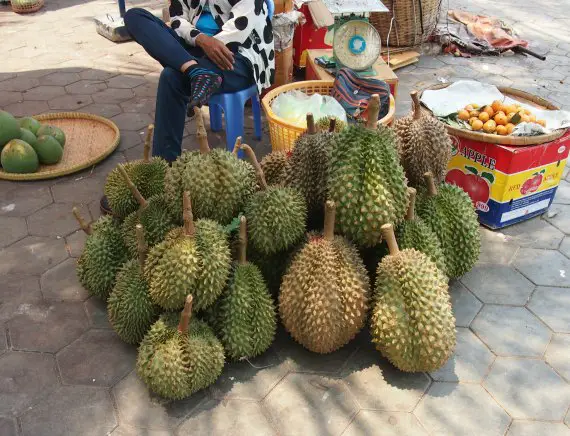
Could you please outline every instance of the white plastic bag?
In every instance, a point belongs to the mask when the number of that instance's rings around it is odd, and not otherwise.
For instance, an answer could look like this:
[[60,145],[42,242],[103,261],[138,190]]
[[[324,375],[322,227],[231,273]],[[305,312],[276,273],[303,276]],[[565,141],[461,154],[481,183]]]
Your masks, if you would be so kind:
[[273,112],[290,123],[298,127],[306,128],[306,117],[307,113],[312,113],[314,117],[315,121],[327,116],[333,116],[345,123],[347,120],[346,113],[340,103],[330,96],[323,96],[319,94],[314,94],[310,96],[298,90],[295,90],[283,93],[276,97],[271,106]]

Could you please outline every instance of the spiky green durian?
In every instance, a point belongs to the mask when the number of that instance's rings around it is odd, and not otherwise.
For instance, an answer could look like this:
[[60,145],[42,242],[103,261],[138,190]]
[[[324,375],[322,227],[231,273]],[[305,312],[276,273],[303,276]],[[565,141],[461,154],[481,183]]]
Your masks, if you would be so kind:
[[[164,180],[168,167],[168,163],[163,159],[159,157],[150,157],[150,146],[151,138],[154,126],[150,125],[148,129],[147,135],[144,146],[144,156],[142,160],[132,161],[123,165],[126,172],[143,197],[147,198],[164,192]],[[139,204],[129,188],[126,184],[118,168],[116,168],[108,174],[105,185],[104,191],[114,215],[120,218],[124,218],[139,208]]]
[[376,284],[371,321],[371,335],[376,347],[394,366],[403,371],[410,372],[434,371],[442,367],[453,353],[456,344],[455,323],[448,291],[447,278],[426,255],[414,249],[406,249],[399,251],[391,225],[386,224],[384,236],[390,248],[390,255],[384,257],[378,266]]
[[107,307],[110,324],[122,340],[131,344],[138,344],[158,317],[160,312],[159,306],[154,305],[150,297],[148,283],[142,274],[147,252],[147,248],[144,238],[143,228],[139,223],[136,227],[139,260],[132,259],[126,262],[118,272],[115,285],[109,297]]
[[326,132],[332,132],[339,133],[347,127],[347,123],[341,120],[340,120],[333,116],[328,116],[317,119],[316,126],[319,131]]
[[334,235],[334,203],[327,201],[324,235],[311,235],[307,244],[295,257],[283,280],[279,297],[279,313],[285,327],[291,334],[295,340],[311,351],[319,353],[327,353],[337,350],[353,339],[363,326],[367,316],[369,292],[369,282],[364,265],[355,247],[342,237]]
[[412,187],[408,188],[409,205],[406,219],[396,228],[396,235],[401,249],[415,249],[427,255],[437,266],[442,272],[446,273],[445,258],[441,245],[437,236],[423,220],[415,215],[415,208],[416,190]]
[[275,151],[264,156],[260,163],[261,167],[263,171],[268,185],[276,185],[280,186],[284,185],[287,173],[290,167],[288,157],[289,153],[282,151]]
[[406,179],[398,158],[396,147],[397,140],[393,131],[385,127],[376,128],[376,124],[373,120],[377,119],[379,100],[376,95],[369,103],[369,123],[367,128],[357,125],[348,127],[337,136],[333,146],[329,178],[329,196],[337,205],[337,231],[360,246],[375,246],[381,239],[381,225],[388,223],[398,223],[402,221],[407,209]]
[[[154,303],[167,310],[178,309],[183,306],[185,297],[189,292],[193,293],[195,310],[202,310],[213,304],[222,292],[226,284],[231,265],[230,250],[226,234],[222,226],[212,220],[199,220],[194,224],[189,196],[186,192],[184,196],[185,206],[184,220],[185,227],[183,232],[174,231],[162,242],[150,250],[145,268],[145,276],[149,281],[151,299]],[[181,236],[175,238],[176,233]]]
[[138,375],[153,392],[165,398],[178,400],[185,398],[198,391],[205,388],[214,383],[221,373],[225,362],[223,346],[208,325],[195,318],[189,319],[191,312],[192,299],[189,295],[179,322],[177,313],[167,313],[162,315],[157,322],[153,324],[139,346],[136,367]]
[[423,114],[417,91],[411,93],[414,108],[410,114],[394,122],[394,128],[400,140],[400,158],[410,185],[416,187],[423,185],[423,175],[427,172],[432,172],[436,184],[443,182],[446,176],[448,164],[451,158],[452,142],[445,125],[431,114]]
[[73,211],[82,228],[88,236],[82,253],[77,262],[77,275],[80,282],[90,294],[106,300],[114,285],[118,269],[128,260],[128,251],[123,242],[121,232],[119,227],[112,217],[106,216],[100,218],[90,227],[81,217],[78,210],[74,207]]
[[245,212],[248,222],[249,238],[255,250],[266,254],[271,254],[286,250],[291,247],[302,238],[305,231],[307,211],[306,205],[301,195],[296,189],[276,186],[267,186],[263,172],[256,158],[254,151],[248,145],[242,144],[241,148],[245,150],[257,171],[261,189],[252,196],[246,206]]
[[427,223],[439,239],[445,259],[445,271],[450,278],[456,278],[468,272],[475,264],[479,257],[481,245],[481,239],[479,231],[478,217],[472,202],[467,193],[457,186],[444,183],[436,187],[431,173],[426,173],[426,179],[428,186],[427,196],[419,197],[417,211],[418,215]]

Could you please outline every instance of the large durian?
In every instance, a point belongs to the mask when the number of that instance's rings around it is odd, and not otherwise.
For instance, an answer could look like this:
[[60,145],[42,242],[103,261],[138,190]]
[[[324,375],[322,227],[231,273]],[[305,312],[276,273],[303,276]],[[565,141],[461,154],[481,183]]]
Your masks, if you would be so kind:
[[179,322],[177,313],[165,313],[151,327],[139,346],[136,369],[139,376],[151,391],[167,399],[180,400],[214,383],[221,373],[225,362],[223,346],[207,324],[191,316],[192,312],[192,295],[185,299],[184,309]]
[[[250,164],[238,158],[237,154],[220,149],[210,150],[202,114],[199,108],[195,108],[197,127],[197,136],[199,143],[200,151],[184,152],[175,163],[165,179],[168,202],[174,205],[177,216],[182,216],[181,204],[183,192],[189,191],[192,197],[194,213],[197,219],[211,219],[224,225],[230,223],[243,208],[255,188],[255,174]],[[242,138],[237,138],[238,146]]]
[[288,153],[283,151],[275,151],[264,156],[260,163],[262,169],[264,173],[266,181],[268,185],[277,185],[281,186],[285,184],[285,179],[290,167]]
[[[164,180],[168,167],[168,163],[163,159],[159,157],[150,157],[151,151],[151,139],[154,128],[151,124],[148,129],[146,139],[144,145],[144,152],[143,159],[126,163],[124,166],[126,172],[143,197],[147,198],[164,192]],[[118,168],[114,168],[108,176],[105,184],[104,191],[114,215],[122,219],[139,208],[139,203],[127,186]]]
[[160,310],[158,306],[154,305],[150,297],[148,284],[143,275],[143,270],[148,249],[144,239],[143,225],[137,224],[136,231],[138,246],[138,258],[127,261],[118,272],[116,282],[108,300],[108,318],[111,325],[121,339],[130,344],[138,344],[142,339],[153,323],[157,320]]
[[123,241],[120,228],[113,218],[109,216],[100,217],[92,226],[84,221],[77,208],[73,208],[73,212],[83,231],[88,235],[86,240],[84,249],[77,262],[77,275],[80,283],[90,294],[106,300],[114,285],[118,269],[129,259],[128,251]]
[[125,184],[132,193],[137,202],[140,206],[138,210],[128,215],[125,219],[122,225],[122,232],[124,241],[130,253],[131,257],[136,257],[138,252],[137,248],[136,227],[137,224],[142,224],[144,229],[144,235],[146,243],[151,247],[161,242],[169,231],[176,227],[176,218],[164,194],[158,194],[146,200],[141,194],[138,189],[130,179],[123,165],[119,164],[118,168],[119,172],[123,178]]
[[256,251],[266,254],[272,254],[289,249],[302,238],[305,231],[307,211],[305,202],[299,191],[293,188],[267,185],[263,172],[256,158],[254,151],[247,144],[242,144],[241,148],[245,151],[255,167],[261,189],[252,196],[246,206],[245,212],[248,222],[249,238]]
[[399,250],[391,224],[383,225],[384,236],[389,246],[390,254],[382,259],[378,267],[371,321],[371,335],[376,347],[394,366],[403,371],[410,372],[434,371],[442,367],[453,353],[456,343],[455,323],[448,291],[447,278],[429,257],[414,249]]
[[257,266],[247,261],[247,239],[246,218],[242,216],[240,222],[240,243],[238,259],[234,265],[228,286],[215,305],[215,328],[228,356],[233,359],[252,358],[259,355],[268,349],[274,339],[276,330],[276,312],[273,301],[261,272]]
[[166,236],[165,240],[151,249],[145,267],[145,276],[149,281],[151,299],[154,303],[167,310],[179,309],[183,307],[186,295],[191,292],[194,297],[194,306],[196,310],[202,310],[213,304],[222,292],[226,284],[230,270],[231,262],[229,243],[223,227],[214,221],[202,219],[194,223],[189,193],[187,191],[184,195],[184,230],[176,229]]
[[425,179],[428,187],[426,195],[419,197],[417,213],[427,223],[439,239],[444,255],[447,275],[451,278],[457,278],[468,272],[475,264],[480,256],[481,240],[479,230],[478,217],[472,202],[467,193],[457,186],[443,183],[436,187],[431,173],[425,173]]
[[427,255],[438,267],[441,271],[446,272],[445,261],[445,257],[439,240],[437,236],[427,224],[420,218],[415,215],[415,211],[416,189],[408,187],[409,206],[406,218],[396,229],[396,234],[399,245],[402,249],[415,249]]
[[309,241],[301,251],[296,255],[283,280],[279,297],[279,313],[286,330],[290,332],[295,340],[311,351],[319,353],[329,353],[340,348],[353,339],[363,326],[367,317],[369,293],[369,280],[364,266],[355,247],[342,237],[334,235],[335,205],[329,201],[326,205],[324,231],[322,235],[316,234],[309,235]]
[[417,91],[412,91],[413,110],[410,114],[394,122],[394,128],[400,140],[400,158],[410,185],[417,188],[423,184],[423,175],[427,172],[431,172],[434,176],[436,184],[443,182],[446,176],[448,164],[451,158],[452,142],[444,124],[436,118],[427,113],[423,114]]
[[381,225],[388,223],[397,224],[403,220],[407,209],[407,189],[404,171],[400,164],[396,147],[397,139],[395,134],[390,128],[375,126],[379,110],[379,97],[375,94],[370,100],[367,128],[360,125],[349,126],[336,137],[333,145],[331,164],[329,174],[329,196],[337,205],[337,231],[360,246],[374,246],[381,241]]

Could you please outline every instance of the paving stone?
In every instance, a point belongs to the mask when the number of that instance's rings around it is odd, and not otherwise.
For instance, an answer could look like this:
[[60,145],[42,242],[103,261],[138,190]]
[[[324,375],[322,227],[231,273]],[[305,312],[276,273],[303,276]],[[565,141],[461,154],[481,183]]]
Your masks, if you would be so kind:
[[[43,113],[49,111],[49,107],[46,101],[23,101],[21,102],[13,103],[4,107],[4,110],[9,112],[16,117],[32,116]],[[1,84],[6,82],[0,82]]]
[[99,329],[110,329],[112,328],[108,320],[107,310],[106,303],[98,298],[93,296],[87,300],[84,304],[87,315],[90,323],[92,327]]
[[109,88],[102,91],[93,94],[93,100],[97,103],[120,104],[120,103],[129,99],[135,95],[131,89],[123,89]]
[[559,185],[556,191],[556,193],[553,201],[554,203],[565,204],[567,205],[570,204],[570,183],[564,180],[562,180]]
[[272,421],[279,430],[281,436],[291,435],[296,436],[302,434],[316,435],[325,434],[339,434],[347,427],[358,408],[347,387],[340,381],[336,379],[312,374],[291,373],[280,382],[270,393],[263,402]]
[[3,329],[4,328],[0,329],[0,354],[2,354],[6,351],[8,350],[7,338],[5,330]]
[[76,271],[77,267],[75,259],[70,258],[44,273],[41,277],[40,283],[43,296],[47,299],[61,301],[70,300],[83,301],[90,297],[88,293],[78,281]]
[[4,217],[0,216],[0,229],[6,229],[0,233],[0,248],[6,247],[19,240],[23,238],[27,235],[28,231],[25,219],[16,217]]
[[559,248],[559,251],[567,257],[570,258],[570,237],[565,237],[565,238],[562,242]]
[[24,436],[35,436],[40,434],[44,436],[57,436],[67,434],[87,436],[97,436],[110,433],[117,424],[112,402],[107,389],[83,386],[63,386],[46,398],[46,400],[25,413],[21,418],[22,432]]
[[508,415],[480,385],[434,382],[427,393],[420,402],[414,413],[427,431],[431,434],[438,435],[460,435],[464,436],[495,435],[503,435],[511,420]]
[[69,255],[74,258],[78,258],[81,254],[83,252],[84,246],[87,236],[83,230],[78,230],[65,238],[66,244],[66,248]]
[[523,274],[535,284],[541,286],[565,286],[570,287],[570,260],[557,251],[551,250],[543,250],[523,248],[518,252],[514,261],[514,266]]
[[53,200],[48,185],[32,184],[28,185],[14,185],[13,189],[3,190],[0,194],[0,216],[27,216],[53,202]]
[[140,76],[128,75],[121,75],[114,77],[107,81],[109,88],[134,88],[141,85],[146,84],[146,80]]
[[480,227],[481,241],[482,241],[481,250],[478,263],[507,264],[513,259],[519,247],[511,238],[507,236],[499,230],[493,231]]
[[40,274],[54,265],[56,265],[65,259],[67,255],[64,244],[63,239],[59,240],[54,238],[48,238],[31,236],[23,239],[13,244],[0,252],[0,277],[4,274]]
[[457,328],[457,343],[455,351],[453,355],[448,361],[445,366],[437,371],[430,374],[435,381],[450,382],[455,382],[480,383],[487,373],[495,357],[489,350],[469,329],[463,328]]
[[528,280],[511,266],[501,265],[479,264],[461,278],[461,282],[484,303],[501,304],[524,305],[530,296],[535,286]]
[[527,307],[555,332],[564,333],[570,333],[570,289],[566,288],[538,287],[534,293]]
[[74,111],[84,107],[93,103],[91,96],[87,95],[64,95],[66,96],[58,97],[53,99],[48,102],[50,109],[56,110]]
[[7,91],[0,91],[0,100],[4,106],[8,104],[15,103],[23,101],[23,95],[21,92]]
[[554,204],[550,207],[549,211],[544,215],[546,220],[563,232],[567,235],[570,235],[570,205]]
[[555,334],[545,353],[545,359],[557,372],[569,382],[570,382],[570,335],[560,334]]
[[17,436],[17,430],[16,423],[13,419],[9,418],[0,417],[0,433],[4,436]]
[[514,420],[512,423],[506,436],[536,436],[540,435],[557,436],[570,436],[570,429],[562,423],[558,423],[533,421]]
[[518,356],[541,357],[550,341],[551,332],[531,313],[526,308],[490,305],[485,305],[470,327],[484,343],[496,354],[502,356]]
[[33,351],[56,352],[76,339],[88,328],[88,323],[82,303],[68,302],[38,302],[40,303],[22,305],[11,320],[6,323],[13,350]]
[[341,373],[342,378],[362,408],[395,411],[411,412],[429,386],[430,381],[428,376],[423,373],[410,374],[399,371],[385,359],[381,355],[369,341],[368,346],[362,346],[351,358]]
[[24,100],[45,101],[67,94],[64,88],[60,86],[39,86],[24,92]]
[[172,431],[168,430],[156,430],[142,429],[126,425],[120,425],[110,433],[110,436],[142,436],[140,435],[149,436],[172,436]]
[[399,436],[403,435],[410,436],[420,436],[428,434],[413,414],[401,412],[386,412],[367,410],[361,410],[351,423],[342,436],[366,436],[370,435],[383,436]]
[[138,97],[149,97],[156,98],[157,92],[157,88],[156,84],[149,84],[147,83],[133,88],[134,93]]
[[142,144],[145,136],[145,131],[138,132],[130,131],[125,131],[121,133],[121,138],[119,146],[119,150],[127,150],[138,145]]
[[65,87],[66,91],[70,94],[89,95],[94,94],[100,91],[107,89],[107,85],[104,81],[84,80],[79,81]]
[[58,72],[56,73],[52,73],[42,77],[39,80],[40,85],[61,86],[65,86],[80,80],[80,75],[76,73],[62,72]]
[[136,359],[136,347],[124,343],[112,330],[96,330],[92,329],[58,353],[57,358],[61,373],[63,382],[67,384],[78,384],[98,386],[112,386],[128,374],[134,366]]
[[142,97],[137,97],[120,104],[122,108],[125,112],[146,113],[152,113],[155,109],[156,101],[155,97],[146,98]]
[[55,360],[52,355],[41,353],[29,353],[10,351],[0,356],[0,414],[7,416],[14,416],[19,415],[42,396],[59,386],[56,370]]
[[22,91],[26,91],[39,85],[39,81],[36,79],[31,79],[27,77],[23,76],[18,76],[20,77],[15,77],[11,79],[5,80],[0,81],[0,91],[16,91],[20,92]]
[[565,235],[558,229],[539,217],[534,218],[508,227],[502,230],[503,233],[511,237],[513,242],[518,244],[522,247],[548,249],[557,249]]
[[[79,225],[72,213],[73,204],[65,203],[54,203],[28,217],[28,227],[30,235],[49,236],[64,236],[72,233],[79,229]],[[83,216],[89,216],[89,211],[84,205],[76,205]]]
[[153,123],[153,119],[149,115],[145,114],[135,113],[123,113],[113,117],[112,121],[115,122],[120,129],[136,131],[146,128],[149,124]]
[[91,69],[83,71],[79,74],[81,79],[99,81],[104,81],[109,79],[117,75],[117,73],[95,69]]
[[450,284],[449,289],[453,310],[456,321],[456,326],[461,327],[469,327],[469,326],[483,305],[470,291],[457,280],[453,280]]
[[177,427],[185,417],[206,398],[206,391],[202,390],[181,401],[168,401],[151,393],[146,386],[133,371],[113,388],[113,392],[118,409],[120,421],[136,428],[155,430],[164,430]]
[[497,358],[487,378],[484,382],[485,387],[497,401],[514,419],[525,419],[558,421],[563,419],[570,403],[570,385],[566,382],[551,368],[544,361],[532,359],[506,358]]
[[96,103],[83,107],[82,112],[95,114],[103,117],[110,118],[122,112],[122,110],[119,105],[113,104]]
[[42,299],[42,295],[40,291],[39,281],[39,277],[21,275],[3,274],[0,286],[0,325],[9,320],[13,317],[27,305],[40,302]]
[[105,180],[101,178],[91,177],[81,177],[68,180],[54,185],[51,189],[56,202],[65,203],[80,203],[85,204],[102,195],[104,186]]

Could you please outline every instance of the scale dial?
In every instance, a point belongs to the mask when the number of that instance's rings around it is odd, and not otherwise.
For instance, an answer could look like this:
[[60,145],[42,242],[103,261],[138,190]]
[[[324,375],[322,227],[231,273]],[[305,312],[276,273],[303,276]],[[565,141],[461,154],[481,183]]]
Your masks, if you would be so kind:
[[380,55],[381,49],[381,42],[379,34],[373,26],[366,21],[360,20],[351,20],[341,25],[335,30],[333,43],[334,55],[338,62],[344,66],[352,69],[356,71],[361,71],[369,69],[377,60]]

